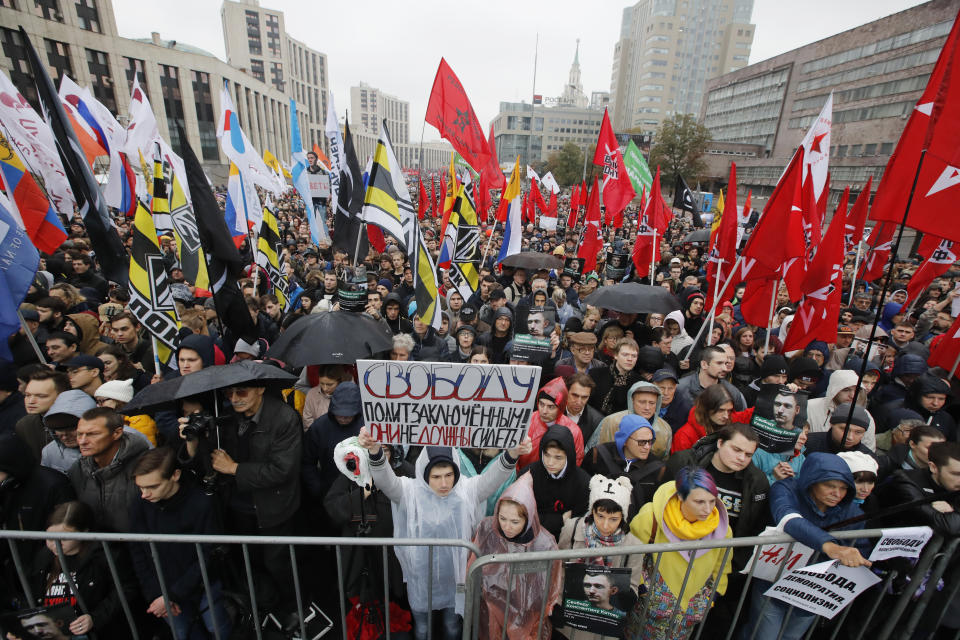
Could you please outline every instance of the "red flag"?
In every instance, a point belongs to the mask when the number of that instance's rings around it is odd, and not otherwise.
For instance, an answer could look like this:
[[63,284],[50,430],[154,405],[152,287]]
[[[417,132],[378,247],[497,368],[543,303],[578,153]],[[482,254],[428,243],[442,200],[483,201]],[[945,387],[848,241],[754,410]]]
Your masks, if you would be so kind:
[[422,178],[418,177],[419,188],[418,193],[418,220],[424,220],[428,205],[428,195],[422,180]]
[[547,213],[548,217],[557,218],[558,216],[558,205],[557,196],[556,192],[551,191],[551,195]]
[[830,170],[827,173],[825,185],[817,201],[817,208],[819,220],[821,221],[821,227],[825,219],[829,194],[831,175]]
[[[822,225],[823,219],[819,209],[819,204],[815,195],[812,174],[808,174],[807,178],[803,183],[802,201],[804,237],[807,249],[806,257],[810,257],[814,254],[822,239]],[[827,193],[826,187],[823,193]]]
[[843,198],[809,267],[803,286],[804,294],[795,313],[783,347],[785,352],[803,348],[813,340],[821,340],[828,343],[836,342],[842,291],[842,267],[844,260],[844,242],[847,199]]
[[382,253],[386,248],[385,238],[381,229],[377,225],[371,224],[366,224],[368,240],[370,245],[371,246],[376,249],[377,252]]
[[[960,156],[956,148],[960,140],[960,66],[955,61],[960,30],[960,16],[957,17],[924,91],[915,107],[883,174],[870,214],[872,220],[899,223],[902,219],[916,176],[916,187],[907,218],[907,225],[921,231],[960,242],[960,225],[944,225],[943,212],[955,208],[960,180]],[[923,148],[928,149],[920,175],[916,175]]]
[[960,356],[960,315],[954,321],[948,331],[941,335],[934,338],[930,344],[930,356],[928,357],[927,364],[932,367],[938,366],[948,371],[953,371]]
[[510,202],[508,198],[505,197],[506,185],[501,191],[501,193],[498,207],[495,213],[495,222],[506,223],[509,212],[509,206]]
[[867,282],[871,282],[881,277],[890,255],[892,247],[892,241],[896,224],[888,222],[880,222],[874,229],[867,241],[870,248],[864,261],[861,279]]
[[646,206],[639,215],[637,233],[632,255],[635,268],[635,275],[639,278],[644,278],[650,275],[651,262],[659,261],[660,254],[660,239],[673,217],[672,212],[663,199],[660,186],[660,167],[658,166],[652,184],[650,197]]
[[904,304],[904,308],[909,307],[910,302],[916,300],[933,280],[942,275],[956,262],[957,258],[953,241],[943,239],[910,279],[907,288],[908,297]]
[[846,223],[845,252],[853,251],[862,239],[868,212],[872,181],[871,175],[864,189],[860,192],[848,217]]
[[498,160],[498,156],[495,145],[495,140],[493,132],[493,124],[491,123],[489,130],[488,145],[490,153],[490,159],[484,171],[487,173],[488,183],[488,188],[501,189],[505,188],[506,182],[504,175],[500,168]]
[[[547,210],[547,205],[539,189],[536,179],[531,179],[530,195],[531,203],[531,213],[533,218],[537,210],[544,214]],[[536,206],[536,210],[532,209],[534,204]]]
[[475,171],[479,171],[489,162],[491,154],[487,140],[483,133],[477,117],[462,85],[457,77],[445,60],[441,58],[432,88],[425,119],[440,132],[441,136],[449,141],[454,148]]
[[[735,163],[731,163],[726,199],[718,226],[711,235],[706,277],[708,286],[707,301],[707,308],[712,309],[715,304],[713,297],[723,287],[726,280],[731,277],[736,258],[736,247],[738,239],[738,223],[736,169]],[[728,285],[722,296],[722,300],[732,299],[735,289]]]
[[572,189],[570,200],[570,211],[567,223],[567,229],[573,230],[577,223],[579,203],[579,185],[574,185]]
[[748,220],[752,210],[750,204],[752,192],[753,191],[748,189],[748,193],[744,204],[742,216],[744,220]]
[[611,125],[608,113],[605,109],[600,132],[593,162],[594,165],[603,167],[603,198],[608,216],[612,216],[616,212],[623,211],[627,205],[636,195],[626,170],[622,155]]
[[[799,299],[802,294],[805,249],[802,225],[802,212],[800,204],[802,190],[801,183],[803,156],[803,148],[800,147],[778,183],[743,252],[744,259],[741,265],[741,273],[745,280],[772,277],[772,272],[779,272],[781,278],[787,281],[791,299]],[[766,269],[757,269],[758,264]]]
[[445,212],[439,210],[444,208],[444,203],[446,199],[447,193],[447,182],[445,179],[441,179],[440,195],[435,210],[435,217],[442,217]]
[[747,323],[760,327],[765,327],[769,325],[773,301],[774,289],[780,279],[774,278],[758,278],[747,280],[744,295],[741,300],[740,307],[741,314]]
[[583,260],[583,273],[587,273],[596,269],[596,258],[603,245],[600,227],[600,204],[598,180],[595,176],[592,192],[591,190],[585,216],[583,237],[578,250],[577,256]]

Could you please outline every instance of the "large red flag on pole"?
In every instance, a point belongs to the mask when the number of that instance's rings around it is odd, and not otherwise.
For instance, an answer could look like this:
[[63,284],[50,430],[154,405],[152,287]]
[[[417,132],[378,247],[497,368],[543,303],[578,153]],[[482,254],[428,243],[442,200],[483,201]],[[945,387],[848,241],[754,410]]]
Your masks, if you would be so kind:
[[873,230],[867,241],[870,248],[864,261],[862,276],[858,279],[868,282],[871,282],[881,277],[891,253],[893,236],[897,224],[890,222],[880,222]]
[[424,220],[427,209],[429,197],[421,177],[418,177],[418,220]]
[[601,221],[598,180],[595,176],[593,188],[590,194],[586,210],[582,240],[578,250],[577,256],[583,260],[583,274],[596,269],[596,258],[603,245],[600,227]]
[[658,165],[651,187],[651,193],[646,206],[639,216],[637,234],[633,249],[632,257],[635,269],[635,273],[638,278],[649,277],[652,264],[659,260],[660,254],[660,244],[658,238],[663,236],[664,231],[673,217],[673,213],[664,201],[661,193],[660,180],[660,168]]
[[924,290],[938,277],[944,274],[958,259],[954,241],[943,239],[909,280],[907,288],[908,297],[904,304],[904,309],[913,301],[917,300]]
[[426,122],[437,128],[443,138],[449,141],[454,148],[474,171],[480,171],[489,161],[491,155],[487,139],[483,132],[472,106],[460,81],[445,60],[441,58],[432,89],[426,113]]
[[[713,296],[722,289],[725,281],[731,277],[736,258],[738,229],[736,167],[735,163],[731,163],[727,193],[723,212],[719,214],[720,218],[719,224],[711,235],[706,277],[708,287],[707,308],[713,308],[714,303]],[[731,299],[734,293],[734,287],[728,286],[722,297],[726,299]]]
[[506,180],[499,166],[498,156],[495,145],[495,141],[492,122],[489,129],[488,146],[490,154],[490,159],[485,169],[487,176],[487,188],[502,189],[506,187]]
[[847,218],[846,224],[845,247],[845,253],[854,250],[859,244],[862,239],[869,208],[869,201],[871,192],[872,176],[870,176],[865,187],[858,196]]
[[934,338],[930,344],[930,355],[927,362],[930,367],[940,367],[950,372],[951,377],[955,374],[960,358],[960,316],[958,316],[947,332]]
[[[906,223],[915,229],[960,242],[960,224],[944,225],[943,212],[955,209],[960,186],[960,159],[950,145],[956,145],[960,135],[960,123],[956,119],[958,94],[960,87],[954,79],[960,71],[955,60],[960,29],[960,16],[957,17],[921,97],[913,110],[880,181],[870,214],[870,220],[898,223],[902,220],[911,192],[914,193]],[[919,178],[917,174],[923,149],[928,149]],[[932,140],[930,134],[934,129],[936,133]],[[916,190],[912,189],[916,178]]]
[[813,340],[821,340],[830,344],[836,340],[842,293],[842,267],[843,263],[845,226],[848,192],[845,192],[826,233],[811,262],[803,284],[804,295],[797,308],[783,347],[785,352],[803,348]]
[[603,167],[603,200],[608,216],[621,212],[636,195],[625,166],[625,164],[612,128],[607,110],[605,109],[593,162],[594,165]]

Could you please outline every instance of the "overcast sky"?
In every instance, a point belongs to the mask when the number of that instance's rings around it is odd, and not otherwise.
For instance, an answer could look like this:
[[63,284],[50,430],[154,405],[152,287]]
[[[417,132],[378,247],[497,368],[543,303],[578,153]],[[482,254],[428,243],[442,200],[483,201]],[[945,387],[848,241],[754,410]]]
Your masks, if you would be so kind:
[[[349,104],[349,88],[362,81],[411,103],[411,138],[417,140],[439,58],[445,57],[464,85],[480,120],[488,124],[497,113],[500,101],[529,101],[534,87],[534,53],[537,48],[536,93],[554,97],[563,91],[579,37],[583,91],[609,91],[612,58],[625,2],[607,0],[534,2],[491,0],[473,6],[482,8],[464,11],[469,5],[442,0],[337,2],[330,0],[261,0],[261,7],[284,11],[287,33],[310,47],[327,54],[330,87],[341,119]],[[752,22],[757,26],[750,62],[756,62],[922,3],[918,0],[808,0],[802,4],[771,0],[755,0]],[[162,38],[192,44],[225,59],[219,0],[163,0],[160,5],[132,0],[113,0],[120,36],[135,38],[149,37],[151,31],[159,31]],[[425,140],[437,139],[436,131],[427,126]],[[539,32],[539,47],[534,46]]]

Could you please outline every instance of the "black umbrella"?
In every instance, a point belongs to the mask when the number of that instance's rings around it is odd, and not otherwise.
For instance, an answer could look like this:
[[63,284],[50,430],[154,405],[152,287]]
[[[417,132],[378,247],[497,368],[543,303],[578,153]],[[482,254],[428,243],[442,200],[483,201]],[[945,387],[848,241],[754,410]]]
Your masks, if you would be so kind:
[[242,361],[231,364],[208,367],[196,372],[149,385],[136,394],[130,402],[118,411],[123,414],[134,415],[165,407],[177,400],[216,390],[253,382],[267,384],[284,383],[288,386],[297,381],[297,377],[273,365],[251,361]]
[[685,243],[704,243],[709,242],[711,233],[711,228],[704,228],[695,230],[686,235],[683,241]]
[[530,251],[513,254],[505,258],[501,264],[505,266],[530,270],[551,269],[561,269],[565,266],[563,260],[553,255]]
[[679,310],[681,306],[677,298],[665,288],[632,282],[607,286],[602,286],[584,299],[585,303],[604,309],[628,313],[659,313],[666,314],[672,311]]
[[353,364],[359,359],[368,358],[377,353],[392,350],[393,333],[386,324],[364,314],[346,311],[330,311],[309,315],[295,322],[287,329],[267,352],[267,357],[275,358],[293,367],[320,364]]

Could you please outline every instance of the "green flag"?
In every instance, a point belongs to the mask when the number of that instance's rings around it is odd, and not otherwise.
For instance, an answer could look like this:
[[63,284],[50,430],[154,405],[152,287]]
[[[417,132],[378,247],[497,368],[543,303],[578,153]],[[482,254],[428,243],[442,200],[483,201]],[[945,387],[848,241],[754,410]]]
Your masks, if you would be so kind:
[[645,159],[639,149],[631,139],[623,156],[625,166],[635,192],[640,195],[641,187],[649,193],[652,185],[653,177]]

